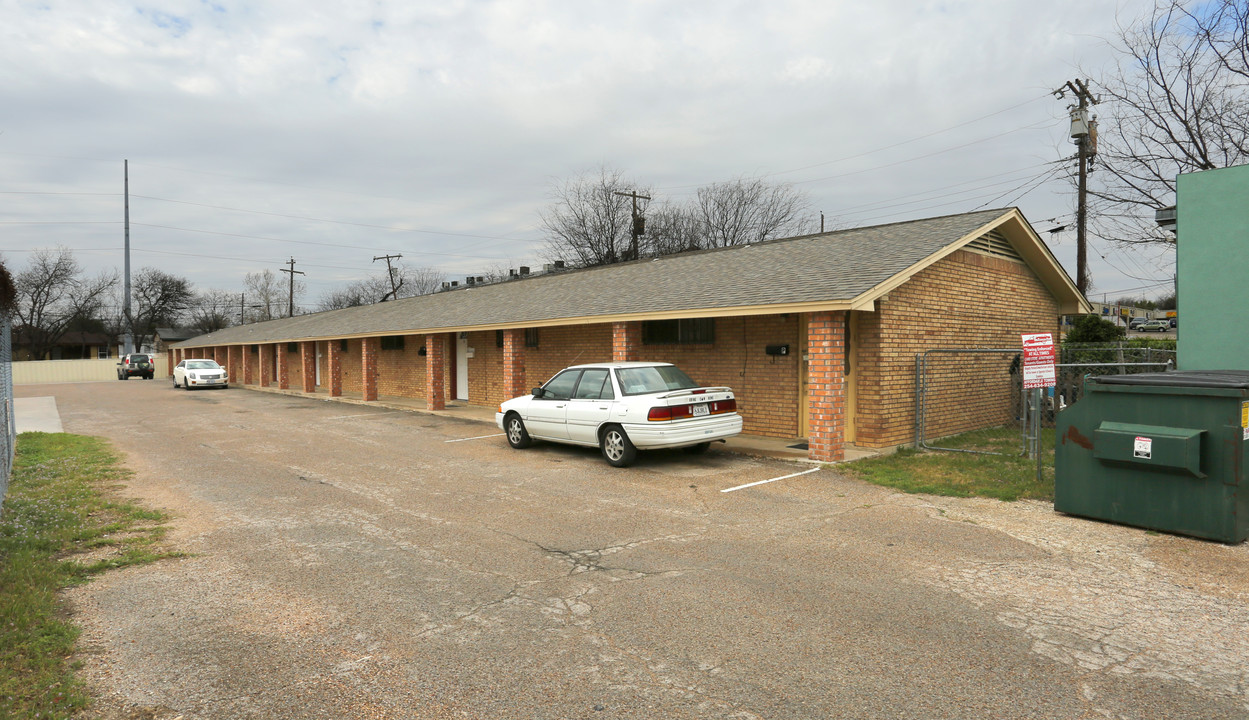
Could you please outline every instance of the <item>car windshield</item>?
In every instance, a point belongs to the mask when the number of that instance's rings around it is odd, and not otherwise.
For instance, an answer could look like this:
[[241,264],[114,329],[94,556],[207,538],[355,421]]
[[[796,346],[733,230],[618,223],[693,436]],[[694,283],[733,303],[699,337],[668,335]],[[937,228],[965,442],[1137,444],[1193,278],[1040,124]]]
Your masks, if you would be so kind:
[[207,370],[218,369],[221,367],[214,361],[205,360],[203,361],[189,361],[186,366],[187,369],[196,370]]
[[615,372],[624,395],[635,395],[694,388],[700,386],[676,366],[653,366],[649,367],[619,368]]

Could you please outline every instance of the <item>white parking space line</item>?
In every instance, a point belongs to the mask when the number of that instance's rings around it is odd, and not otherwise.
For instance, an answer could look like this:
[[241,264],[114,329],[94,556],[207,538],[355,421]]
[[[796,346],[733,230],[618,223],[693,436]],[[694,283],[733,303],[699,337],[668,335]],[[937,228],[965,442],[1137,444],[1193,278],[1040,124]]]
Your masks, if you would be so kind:
[[499,433],[490,435],[480,436],[465,438],[455,439],[444,441],[446,443],[451,443],[467,441],[480,439],[500,437],[504,436],[504,433]]
[[333,416],[326,418],[326,420],[331,420],[348,419],[364,417],[376,417],[393,414],[399,414],[403,411],[389,411],[387,412],[377,412],[360,414]]
[[754,482],[734,487],[720,490],[720,492],[725,493],[760,485],[808,474],[819,471],[821,468],[817,467],[804,471],[774,478]]

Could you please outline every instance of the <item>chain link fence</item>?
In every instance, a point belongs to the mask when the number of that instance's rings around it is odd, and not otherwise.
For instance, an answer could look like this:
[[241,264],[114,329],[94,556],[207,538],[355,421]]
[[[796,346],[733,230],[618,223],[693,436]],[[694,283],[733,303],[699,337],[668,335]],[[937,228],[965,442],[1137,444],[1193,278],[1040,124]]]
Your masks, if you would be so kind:
[[[1174,341],[1129,341],[1105,344],[1065,344],[1058,347],[1055,387],[1042,390],[1039,404],[1022,388],[1022,348],[941,348],[916,354],[916,448],[992,454],[1027,454],[1036,448],[1040,428],[1054,428],[1057,412],[1081,399],[1085,378],[1092,376],[1168,371],[1175,368]],[[1003,428],[1019,429],[1019,446],[1007,448],[979,444],[964,437],[957,448],[941,442],[945,438],[990,430],[997,431]]]
[[10,323],[8,317],[0,317],[0,420],[3,424],[3,431],[0,435],[0,505],[7,495],[7,489],[12,468],[16,441],[14,410],[12,367],[12,348]]

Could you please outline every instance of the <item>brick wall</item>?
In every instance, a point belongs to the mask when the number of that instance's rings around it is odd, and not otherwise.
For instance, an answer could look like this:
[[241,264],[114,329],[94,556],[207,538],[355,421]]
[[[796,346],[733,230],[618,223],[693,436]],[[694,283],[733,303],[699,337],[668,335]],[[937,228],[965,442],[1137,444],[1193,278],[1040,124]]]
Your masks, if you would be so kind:
[[300,352],[299,356],[300,366],[300,388],[302,392],[307,393],[315,392],[316,384],[316,364],[317,360],[316,353],[317,342],[309,341],[299,343]]
[[[852,350],[857,353],[856,443],[868,447],[884,447],[913,442],[915,419],[915,355],[920,351],[936,348],[1019,348],[1021,333],[1055,331],[1058,304],[1029,267],[1019,263],[961,250],[916,275],[879,304],[878,313],[862,312]],[[1010,388],[1004,385],[1000,356],[990,360],[968,360],[958,401],[934,414],[931,404],[927,421],[929,438],[1002,423],[1013,413]]]
[[279,351],[284,358],[285,366],[286,383],[285,387],[302,390],[303,378],[303,363],[299,343],[295,343],[293,352],[289,343],[281,343]]
[[347,350],[339,353],[341,368],[342,388],[343,392],[363,393],[362,374],[363,370],[361,341],[357,339],[349,339],[347,343]]
[[[637,360],[674,363],[702,385],[725,385],[734,389],[746,434],[793,438],[798,435],[800,351],[799,344],[799,314],[787,314],[721,318],[715,318],[715,344],[663,345],[639,345]],[[790,345],[790,354],[786,356],[768,356],[765,351],[766,345]]]
[[808,438],[810,459],[840,462],[844,457],[846,408],[845,373],[846,348],[845,343],[849,314],[843,311],[811,313],[807,317],[808,326],[807,345],[809,376],[808,390],[810,410]]
[[404,348],[400,350],[380,350],[378,362],[378,388],[381,395],[423,399],[426,393],[426,358],[418,353],[425,342],[425,336],[419,335],[404,336]]
[[530,389],[544,383],[567,366],[610,361],[612,357],[612,324],[597,324],[569,326],[539,329],[539,347],[524,347],[525,359],[524,388]]
[[432,410],[444,410],[447,396],[446,387],[448,375],[446,367],[449,356],[448,347],[450,339],[447,333],[427,335],[424,341],[427,349],[426,364],[426,395],[427,407]]

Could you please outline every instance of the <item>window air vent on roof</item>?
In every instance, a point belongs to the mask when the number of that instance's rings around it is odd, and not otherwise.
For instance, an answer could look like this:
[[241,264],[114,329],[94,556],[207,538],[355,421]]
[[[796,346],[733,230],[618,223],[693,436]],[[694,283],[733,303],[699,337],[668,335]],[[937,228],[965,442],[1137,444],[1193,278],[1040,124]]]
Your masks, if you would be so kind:
[[1015,261],[1022,262],[1022,258],[1002,233],[997,230],[993,230],[964,246],[969,250],[999,257],[1007,258]]

